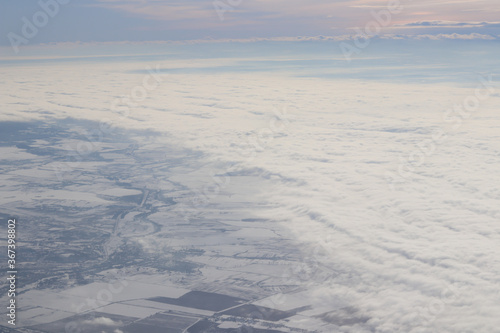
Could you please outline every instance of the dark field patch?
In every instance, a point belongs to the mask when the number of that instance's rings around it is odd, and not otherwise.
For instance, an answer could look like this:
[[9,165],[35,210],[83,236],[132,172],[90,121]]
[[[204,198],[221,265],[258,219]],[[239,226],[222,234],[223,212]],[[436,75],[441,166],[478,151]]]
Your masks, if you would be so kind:
[[256,319],[264,320],[269,321],[277,321],[293,316],[296,312],[289,311],[287,312],[265,307],[257,306],[249,304],[246,304],[241,306],[222,312],[222,314],[240,317]]
[[240,304],[246,300],[242,299],[220,294],[203,292],[199,291],[192,291],[176,299],[172,298],[164,297],[155,297],[148,300],[158,302],[203,310],[214,311],[220,311],[232,307],[236,306]]

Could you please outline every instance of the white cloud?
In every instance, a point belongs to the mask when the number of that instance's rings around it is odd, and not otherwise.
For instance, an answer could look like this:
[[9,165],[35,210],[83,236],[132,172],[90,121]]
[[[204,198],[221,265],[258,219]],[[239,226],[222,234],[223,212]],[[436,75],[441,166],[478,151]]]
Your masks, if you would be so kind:
[[87,320],[84,321],[84,324],[92,325],[107,326],[111,327],[115,326],[119,326],[123,323],[119,321],[115,321],[109,318],[105,317],[98,317],[93,319]]
[[[330,279],[317,284],[309,294],[311,304],[325,307],[340,299],[356,310],[355,316],[369,320],[350,331],[393,332],[494,332],[500,323],[498,287],[500,283],[498,183],[498,98],[492,95],[459,131],[449,133],[447,141],[436,144],[436,153],[419,166],[409,179],[394,190],[389,189],[386,173],[397,167],[399,160],[433,138],[435,131],[451,125],[443,120],[443,112],[475,91],[476,83],[430,82],[437,75],[457,77],[457,66],[452,59],[424,59],[430,62],[409,66],[396,62],[406,59],[397,54],[382,64],[363,59],[362,68],[343,63],[320,67],[321,74],[330,73],[334,79],[308,77],[296,72],[286,74],[262,72],[173,74],[126,118],[116,123],[123,128],[150,129],[169,134],[154,144],[173,144],[201,151],[215,160],[236,164],[241,172],[234,177],[249,177],[256,190],[250,195],[247,188],[234,185],[226,189],[245,203],[263,206],[259,214],[288,230],[302,247],[313,246],[328,234],[332,255],[318,258],[331,273]],[[7,78],[29,77],[31,84],[6,79],[0,86],[5,94],[10,114],[25,119],[46,119],[38,110],[51,110],[58,118],[79,117],[96,121],[114,117],[109,107],[112,96],[120,96],[143,78],[130,72],[145,68],[143,63],[110,62],[103,64],[91,62],[86,64],[64,64],[3,68]],[[294,117],[286,134],[274,137],[250,162],[238,152],[239,142],[269,125],[275,107],[287,104]],[[227,66],[245,59],[228,60],[168,59],[161,63],[169,68]],[[180,165],[173,176],[194,190],[203,187],[201,177],[182,177]],[[481,35],[452,35],[436,35],[442,39],[483,39]],[[117,322],[101,317],[89,322],[97,325],[118,326]],[[491,58],[477,59],[473,64],[478,71],[487,71],[480,60],[498,59],[494,53]],[[417,75],[430,81],[412,83],[412,78]],[[354,78],[360,72],[372,74],[368,79]],[[347,317],[351,312],[343,310],[340,315]],[[216,197],[213,205],[225,202]],[[329,316],[333,321],[339,314]]]
[[452,33],[454,34],[448,34],[426,35],[418,35],[411,38],[420,39],[429,39],[433,40],[448,39],[469,40],[493,40],[498,39],[494,36],[476,33],[464,34]]
[[448,21],[437,20],[433,21],[420,21],[403,24],[398,24],[394,27],[418,28],[437,28],[435,27],[444,28],[492,28],[492,27],[496,28],[500,27],[500,22],[466,22]]

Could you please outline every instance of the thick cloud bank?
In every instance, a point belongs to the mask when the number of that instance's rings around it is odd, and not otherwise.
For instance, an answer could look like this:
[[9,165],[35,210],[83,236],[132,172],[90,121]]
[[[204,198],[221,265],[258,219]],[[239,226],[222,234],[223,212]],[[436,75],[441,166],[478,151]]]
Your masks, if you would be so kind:
[[[494,73],[482,72],[474,79],[459,84],[446,79],[435,80],[436,76],[458,75],[455,68],[448,68],[442,63],[420,67],[420,77],[411,76],[407,67],[392,63],[375,69],[368,64],[350,68],[343,65],[328,68],[328,77],[318,77],[317,72],[308,75],[289,59],[279,58],[281,70],[228,70],[227,66],[239,67],[247,59],[162,60],[143,62],[86,62],[2,67],[3,120],[27,121],[69,117],[97,121],[106,126],[162,132],[157,142],[202,151],[207,159],[207,167],[188,179],[178,179],[211,203],[224,203],[226,191],[266,207],[258,213],[260,218],[279,222],[303,249],[306,292],[303,296],[323,312],[322,320],[345,324],[338,330],[349,332],[495,332],[500,324],[500,296],[498,289],[500,282],[499,166],[500,160],[498,104],[500,91]],[[251,191],[232,179],[248,176],[259,180]],[[200,213],[205,205],[187,207]]]

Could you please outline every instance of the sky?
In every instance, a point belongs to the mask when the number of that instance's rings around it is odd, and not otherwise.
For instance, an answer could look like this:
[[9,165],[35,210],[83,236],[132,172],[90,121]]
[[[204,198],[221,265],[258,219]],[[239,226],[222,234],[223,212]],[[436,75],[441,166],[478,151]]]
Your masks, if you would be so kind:
[[[189,0],[185,1],[147,0],[27,0],[23,1],[3,1],[0,7],[0,45],[6,46],[16,43],[35,45],[41,43],[79,42],[156,41],[174,41],[208,39],[223,39],[274,38],[308,36],[343,36],[364,33],[368,34],[417,36],[426,35],[469,36],[468,38],[497,39],[500,34],[500,7],[497,0],[447,0],[443,1],[425,0],[312,0],[308,1],[286,0]],[[29,24],[35,24],[36,33],[29,29]]]

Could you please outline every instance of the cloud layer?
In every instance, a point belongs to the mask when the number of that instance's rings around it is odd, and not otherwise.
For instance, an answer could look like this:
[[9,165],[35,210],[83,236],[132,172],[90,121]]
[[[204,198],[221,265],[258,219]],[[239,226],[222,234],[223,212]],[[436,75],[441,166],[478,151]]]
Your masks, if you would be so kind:
[[[500,282],[498,184],[499,175],[498,116],[498,83],[492,83],[490,92],[472,112],[471,107],[458,109],[454,105],[472,101],[482,76],[462,83],[464,64],[472,66],[471,72],[491,72],[498,68],[497,53],[479,56],[472,63],[470,51],[462,49],[462,57],[425,58],[428,53],[447,51],[428,47],[411,56],[401,55],[417,51],[408,48],[385,50],[390,55],[373,53],[350,66],[343,62],[320,62],[316,69],[309,63],[294,63],[289,54],[273,58],[266,53],[230,59],[163,59],[157,61],[165,71],[161,84],[125,115],[112,106],[114,99],[130,93],[148,75],[143,62],[117,62],[57,63],[40,66],[15,66],[2,68],[6,80],[1,86],[9,106],[2,118],[22,120],[72,117],[99,121],[106,119],[123,128],[149,129],[166,134],[155,142],[202,151],[216,170],[201,170],[225,176],[253,177],[256,190],[251,192],[235,183],[224,190],[263,208],[261,218],[278,223],[293,236],[305,253],[320,241],[329,255],[318,259],[330,275],[308,290],[306,297],[317,308],[326,308],[324,317],[348,323],[339,332],[494,332],[499,324],[500,301],[497,287]],[[194,177],[180,180],[193,190],[203,188],[204,180]],[[281,69],[245,70],[252,61],[259,69],[279,62]],[[339,300],[350,306],[333,312],[327,306]],[[403,176],[398,173],[401,160],[409,162]],[[226,199],[221,195],[213,198],[212,204],[223,204]],[[271,126],[278,126],[282,129],[269,136]],[[233,165],[232,174],[219,165]],[[283,115],[288,115],[288,126],[283,126]],[[307,265],[315,253],[303,259]],[[98,318],[100,324],[113,324]]]

